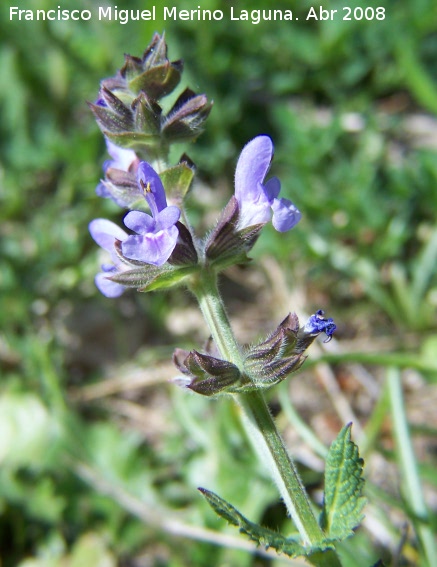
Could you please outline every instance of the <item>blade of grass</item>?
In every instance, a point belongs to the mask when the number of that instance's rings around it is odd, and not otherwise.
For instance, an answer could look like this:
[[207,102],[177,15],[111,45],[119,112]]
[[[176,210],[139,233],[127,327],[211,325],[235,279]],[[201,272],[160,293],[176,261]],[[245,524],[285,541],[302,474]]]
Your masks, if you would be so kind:
[[299,435],[318,456],[325,458],[328,452],[328,448],[321,442],[311,429],[301,418],[293,406],[290,400],[287,389],[287,383],[283,382],[277,389],[278,398],[285,415],[290,423],[295,429]]
[[433,373],[437,372],[437,365],[434,361],[430,361],[412,353],[380,352],[360,352],[328,353],[326,352],[318,358],[309,358],[305,363],[306,368],[313,366],[322,362],[326,362],[330,364],[353,362],[365,364],[371,364],[388,367],[395,366],[401,368],[411,368],[426,373]]
[[430,520],[424,498],[417,463],[413,449],[406,413],[403,396],[400,372],[398,368],[392,367],[387,370],[387,379],[394,433],[400,470],[402,475],[404,498],[413,514],[411,520],[415,526],[417,535],[422,547],[425,558],[429,567],[437,567],[437,546],[430,525]]
[[426,244],[423,248],[418,258],[413,274],[411,293],[416,301],[416,310],[417,312],[433,276],[434,275],[437,261],[437,228],[435,228]]
[[372,413],[367,422],[365,427],[363,436],[360,443],[360,450],[361,456],[365,459],[374,449],[379,436],[385,419],[389,410],[389,401],[387,393],[387,387],[385,386],[380,393],[379,397],[376,404],[373,409]]

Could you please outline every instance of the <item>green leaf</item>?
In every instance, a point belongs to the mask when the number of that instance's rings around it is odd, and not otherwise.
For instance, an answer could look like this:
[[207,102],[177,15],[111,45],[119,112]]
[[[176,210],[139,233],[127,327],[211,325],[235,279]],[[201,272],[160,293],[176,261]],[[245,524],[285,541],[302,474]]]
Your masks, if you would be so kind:
[[254,523],[248,520],[235,508],[229,503],[214,493],[203,488],[198,488],[206,499],[208,503],[218,515],[226,520],[233,525],[239,527],[241,533],[245,534],[259,545],[267,548],[273,548],[279,553],[283,553],[291,557],[306,556],[311,556],[316,553],[332,547],[330,545],[319,547],[305,547],[295,540],[291,538],[286,538],[279,533]]
[[353,529],[359,525],[363,517],[362,510],[365,504],[365,499],[362,495],[364,480],[362,476],[363,468],[363,459],[359,458],[358,448],[351,440],[351,424],[347,424],[341,431],[330,447],[326,461],[324,507],[321,518],[321,526],[330,540],[342,540],[353,534]]

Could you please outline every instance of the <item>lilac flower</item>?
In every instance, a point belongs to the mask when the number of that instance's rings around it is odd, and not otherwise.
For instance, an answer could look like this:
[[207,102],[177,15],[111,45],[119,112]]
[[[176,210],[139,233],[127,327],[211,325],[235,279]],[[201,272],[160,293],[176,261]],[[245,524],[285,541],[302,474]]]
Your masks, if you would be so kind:
[[273,142],[268,136],[262,135],[253,139],[243,148],[237,164],[235,176],[235,196],[238,202],[240,214],[239,227],[243,228],[257,224],[263,224],[269,221],[271,217],[270,208],[273,212],[272,224],[277,231],[284,232],[294,227],[300,220],[301,214],[291,201],[283,198],[278,199],[280,188],[280,181],[275,177],[271,178],[263,185],[264,179],[268,171],[273,155]]
[[319,334],[323,332],[327,335],[325,342],[329,342],[332,338],[332,336],[336,329],[337,328],[332,318],[325,318],[323,310],[319,310],[309,318],[304,327],[304,332],[313,335]]
[[[168,259],[175,248],[179,233],[176,225],[180,216],[180,210],[175,206],[167,206],[164,188],[158,175],[148,163],[142,162],[138,166],[137,178],[138,184],[149,205],[152,215],[139,211],[131,211],[125,216],[124,221],[125,226],[137,234],[130,235],[109,220],[103,219],[97,219],[92,221],[88,227],[95,242],[110,253],[113,264],[102,264],[102,272],[98,274],[95,281],[99,290],[107,297],[118,297],[124,291],[125,287],[108,279],[112,276],[137,266],[137,262],[159,266],[163,265]],[[122,258],[116,251],[115,245],[117,240],[121,242]]]
[[143,195],[136,182],[136,175],[140,161],[136,154],[133,150],[121,148],[117,146],[110,141],[106,139],[107,150],[113,160],[106,160],[103,166],[103,170],[105,174],[105,179],[100,181],[96,189],[96,194],[101,197],[110,198],[117,204],[122,207],[129,206],[138,201]]
[[105,171],[109,168],[115,168],[124,171],[130,171],[131,167],[136,173],[140,161],[136,154],[133,150],[119,147],[114,144],[110,140],[106,139],[106,144],[109,155],[114,159],[108,160],[103,164],[103,170]]
[[127,264],[124,264],[115,251],[115,245],[116,239],[123,242],[129,235],[114,223],[105,219],[94,219],[89,225],[89,230],[95,242],[110,254],[113,264],[107,263],[101,265],[102,271],[96,276],[95,281],[97,287],[101,293],[107,297],[112,298],[118,297],[124,292],[125,287],[117,283],[112,281],[108,278],[129,268]]
[[165,191],[159,176],[147,162],[141,162],[138,168],[137,177],[138,185],[142,190],[151,210],[152,216],[140,211],[130,211],[124,219],[125,226],[139,234],[130,236],[122,243],[122,252],[126,258],[160,266],[166,262],[175,248],[179,232],[176,225],[180,217],[180,209],[175,206],[167,206]]

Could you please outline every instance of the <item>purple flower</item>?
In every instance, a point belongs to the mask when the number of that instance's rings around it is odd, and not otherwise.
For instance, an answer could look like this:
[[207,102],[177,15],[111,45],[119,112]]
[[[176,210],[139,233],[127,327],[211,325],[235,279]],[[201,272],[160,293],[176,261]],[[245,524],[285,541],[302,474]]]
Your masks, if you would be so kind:
[[118,240],[123,242],[128,236],[126,232],[111,221],[104,219],[94,219],[89,225],[89,230],[96,243],[109,253],[113,264],[107,263],[101,265],[102,271],[95,278],[96,285],[100,292],[107,297],[112,298],[118,297],[124,292],[125,287],[109,279],[110,277],[128,269],[128,265],[122,262],[115,250],[115,242]]
[[105,161],[103,168],[104,172],[109,168],[115,168],[124,171],[128,171],[132,169],[136,171],[140,161],[136,154],[133,150],[119,147],[114,144],[110,140],[106,139],[106,144],[108,153],[114,159]]
[[105,179],[100,181],[96,189],[96,194],[101,197],[110,198],[117,204],[122,207],[129,206],[141,199],[142,191],[140,191],[136,182],[136,175],[140,161],[136,154],[133,150],[121,148],[117,146],[110,141],[106,140],[107,149],[112,159],[106,160],[102,167],[105,174]]
[[[118,297],[124,291],[125,287],[108,279],[112,276],[137,266],[137,262],[159,266],[163,265],[168,259],[175,248],[179,233],[176,225],[180,216],[180,210],[175,206],[168,206],[163,185],[158,175],[148,163],[142,162],[138,166],[137,178],[138,184],[149,205],[152,215],[139,211],[131,211],[125,216],[124,221],[125,226],[137,234],[130,235],[110,221],[105,219],[97,219],[92,221],[88,227],[95,242],[110,253],[113,264],[102,264],[102,272],[98,274],[95,281],[99,290],[107,297]],[[115,246],[117,240],[121,242],[121,256],[117,252]]]
[[323,342],[329,342],[332,338],[332,336],[336,329],[337,328],[332,318],[324,318],[324,310],[319,310],[309,318],[304,327],[304,332],[312,335],[316,335],[324,332],[328,338]]
[[151,210],[152,216],[140,211],[131,211],[124,217],[124,225],[138,234],[130,236],[122,243],[122,252],[126,258],[159,266],[166,262],[175,248],[179,232],[176,225],[180,217],[180,209],[175,206],[167,206],[165,191],[159,176],[147,162],[141,162],[138,168],[137,177],[138,184],[143,192]]
[[291,201],[283,198],[278,199],[280,188],[280,181],[275,177],[271,178],[263,185],[264,179],[269,169],[273,154],[273,143],[269,136],[262,135],[253,139],[243,148],[237,164],[235,176],[235,196],[238,202],[240,215],[239,227],[243,228],[257,224],[264,224],[271,219],[271,208],[273,212],[272,224],[277,231],[284,232],[294,227],[300,220],[301,214]]

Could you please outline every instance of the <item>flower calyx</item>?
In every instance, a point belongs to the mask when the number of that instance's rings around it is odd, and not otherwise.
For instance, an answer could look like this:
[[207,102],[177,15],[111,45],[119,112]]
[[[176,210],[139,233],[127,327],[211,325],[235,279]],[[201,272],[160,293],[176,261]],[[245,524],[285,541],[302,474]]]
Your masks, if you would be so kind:
[[266,339],[246,349],[242,370],[232,363],[194,350],[190,352],[182,349],[176,349],[173,356],[173,361],[183,376],[175,380],[182,386],[202,395],[209,396],[240,393],[269,388],[287,378],[288,375],[300,368],[307,358],[305,351],[319,334],[323,332],[330,338],[337,327],[331,318],[327,319],[323,316],[323,311],[319,310],[309,318],[304,326],[300,326],[296,313],[290,313]]
[[254,245],[264,224],[253,225],[240,229],[239,226],[239,203],[233,195],[230,200],[222,212],[216,226],[208,236],[205,245],[205,256],[208,262],[215,267],[222,270],[231,265],[249,262],[247,254]]
[[240,370],[232,363],[209,355],[203,354],[195,350],[189,352],[182,349],[176,349],[173,356],[173,360],[176,366],[183,375],[183,379],[177,379],[177,382],[189,389],[199,394],[206,396],[213,396],[219,394],[235,392],[236,388],[242,377]]
[[304,362],[306,357],[303,353],[296,350],[296,346],[299,332],[299,323],[297,315],[290,313],[270,335],[263,341],[248,348],[246,355],[244,364],[245,370],[249,376],[252,383],[258,388],[268,388],[282,381],[291,373],[299,369]]
[[191,89],[187,88],[178,98],[169,112],[163,119],[161,125],[161,134],[164,140],[170,143],[174,142],[191,141],[195,140],[203,131],[204,124],[212,108],[213,103],[208,101],[205,94],[197,95]]

